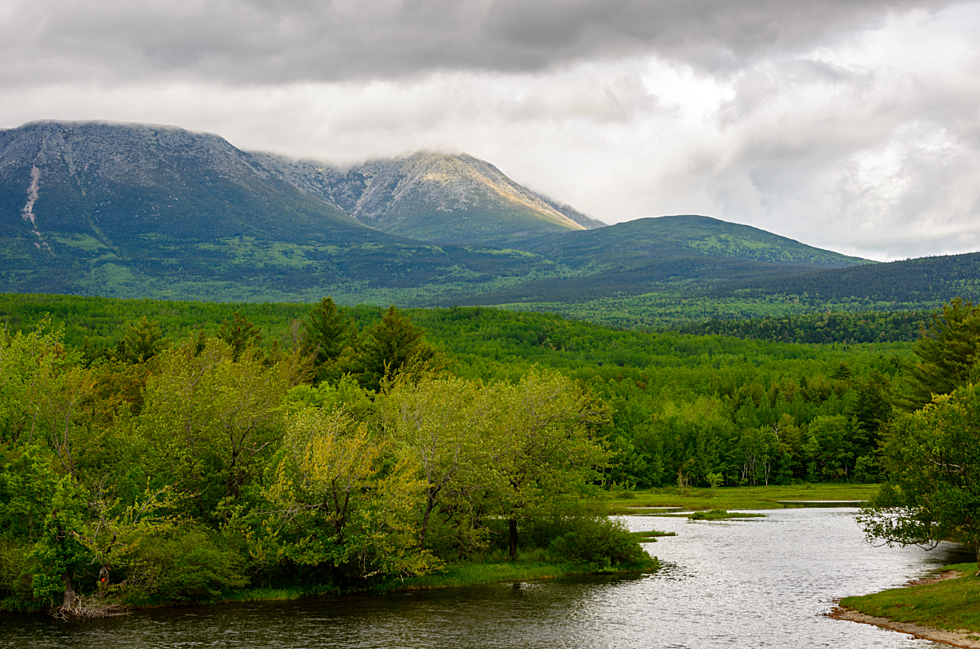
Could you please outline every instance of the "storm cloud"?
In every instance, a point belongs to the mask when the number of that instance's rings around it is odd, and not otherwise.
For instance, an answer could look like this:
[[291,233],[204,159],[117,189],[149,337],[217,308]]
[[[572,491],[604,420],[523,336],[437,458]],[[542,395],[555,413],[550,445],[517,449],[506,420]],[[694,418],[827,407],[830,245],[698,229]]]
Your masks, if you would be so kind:
[[950,3],[939,0],[810,0],[806,2],[707,0],[338,0],[91,0],[84,3],[59,0],[6,0],[0,37],[4,59],[20,63],[4,67],[4,82],[22,84],[83,78],[103,82],[156,79],[185,79],[254,84],[361,79],[394,79],[445,71],[479,70],[512,73],[539,72],[595,58],[620,58],[652,53],[710,70],[729,70],[775,52],[794,52],[834,38],[838,34],[878,23],[888,14],[915,8],[935,9]]

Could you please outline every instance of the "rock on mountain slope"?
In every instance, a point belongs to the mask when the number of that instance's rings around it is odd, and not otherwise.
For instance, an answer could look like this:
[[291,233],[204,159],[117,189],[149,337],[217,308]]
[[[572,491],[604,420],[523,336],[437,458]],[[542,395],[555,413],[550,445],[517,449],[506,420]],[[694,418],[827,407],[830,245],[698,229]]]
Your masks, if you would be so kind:
[[256,154],[268,166],[277,168],[283,176],[299,188],[327,200],[366,225],[388,233],[426,241],[451,242],[505,242],[511,239],[551,232],[563,232],[601,227],[602,223],[590,218],[568,206],[537,194],[514,182],[492,165],[468,155],[419,152],[406,157],[371,161],[345,169],[309,160],[295,160],[267,154]]

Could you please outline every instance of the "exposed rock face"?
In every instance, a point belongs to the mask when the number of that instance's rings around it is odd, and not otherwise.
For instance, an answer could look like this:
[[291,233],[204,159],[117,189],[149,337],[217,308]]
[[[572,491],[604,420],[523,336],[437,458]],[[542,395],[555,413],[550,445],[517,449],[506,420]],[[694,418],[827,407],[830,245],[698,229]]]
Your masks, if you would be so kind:
[[587,229],[604,225],[567,206],[539,195],[514,182],[492,165],[468,155],[420,152],[406,157],[371,161],[345,169],[323,163],[256,154],[298,188],[327,200],[366,225],[393,234],[429,241],[458,242],[479,242],[518,236]]

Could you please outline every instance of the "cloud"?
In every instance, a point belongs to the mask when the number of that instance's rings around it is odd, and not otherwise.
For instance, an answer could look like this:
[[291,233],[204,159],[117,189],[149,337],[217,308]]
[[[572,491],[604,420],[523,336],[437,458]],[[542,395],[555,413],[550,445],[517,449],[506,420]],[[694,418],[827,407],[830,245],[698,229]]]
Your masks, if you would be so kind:
[[810,48],[839,34],[879,22],[890,13],[945,6],[950,0],[751,0],[372,0],[283,0],[91,0],[85,3],[60,0],[7,0],[0,23],[0,56],[9,63],[0,68],[0,80],[5,86],[85,80],[98,83],[192,80],[233,85],[413,78],[437,72],[474,70],[507,73],[536,73],[590,60],[654,55],[717,71],[737,68],[764,55]]

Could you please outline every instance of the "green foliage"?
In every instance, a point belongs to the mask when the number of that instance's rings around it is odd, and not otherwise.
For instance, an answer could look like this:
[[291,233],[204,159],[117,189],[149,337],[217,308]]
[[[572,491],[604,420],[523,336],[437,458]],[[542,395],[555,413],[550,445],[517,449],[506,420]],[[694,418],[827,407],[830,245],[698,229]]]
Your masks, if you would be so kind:
[[931,327],[923,332],[914,349],[919,361],[914,367],[899,402],[908,409],[917,409],[931,402],[934,395],[947,394],[970,381],[972,369],[980,359],[980,310],[971,303],[958,298],[943,306],[941,313],[936,313],[933,317]]
[[414,478],[415,466],[408,460],[387,467],[387,446],[371,438],[364,423],[357,423],[344,412],[306,409],[293,414],[288,423],[283,456],[276,469],[275,477],[264,495],[273,506],[273,514],[264,521],[265,536],[253,538],[253,555],[275,552],[278,556],[301,565],[333,565],[347,579],[384,575],[425,574],[437,564],[426,551],[415,551],[417,540],[413,512],[422,483]]
[[244,352],[257,346],[262,341],[261,330],[236,311],[233,316],[232,320],[223,322],[217,336],[221,340],[231,347],[233,360],[238,360]]
[[215,600],[226,590],[244,587],[248,582],[243,557],[219,537],[194,523],[187,523],[149,536],[140,546],[139,556],[134,559],[128,583],[124,587],[123,594],[129,600],[138,601],[150,598],[166,602],[197,602]]
[[886,464],[887,480],[862,515],[862,522],[869,538],[902,544],[932,545],[946,539],[958,539],[974,547],[980,558],[980,385],[971,385],[954,390],[951,394],[935,397],[933,403],[918,411],[904,414],[895,420],[886,438],[883,452]]
[[159,373],[148,381],[144,408],[136,422],[139,433],[149,446],[148,468],[153,478],[195,493],[198,515],[227,517],[224,499],[237,500],[242,489],[259,473],[263,459],[270,454],[281,431],[282,412],[279,406],[294,379],[292,366],[284,360],[269,367],[246,352],[236,362],[232,347],[217,339],[208,339],[199,355],[194,344],[188,343],[167,352],[161,360]]
[[[328,376],[311,385],[297,321],[310,313],[309,305],[164,303],[30,297],[20,301],[0,351],[0,542],[5,543],[0,596],[34,605],[30,575],[37,571],[46,602],[66,591],[65,571],[80,596],[103,591],[106,598],[203,600],[248,581],[258,587],[359,588],[485,555],[546,557],[553,541],[596,568],[613,562],[622,537],[590,526],[581,500],[602,488],[630,494],[634,506],[648,503],[646,488],[676,485],[703,506],[737,508],[726,486],[788,484],[805,480],[863,481],[877,475],[879,443],[893,415],[890,405],[911,357],[910,343],[802,345],[718,336],[612,329],[546,314],[508,312],[480,307],[408,312],[333,305],[351,337]],[[44,524],[64,479],[77,487],[70,548]],[[177,341],[144,362],[125,363],[108,351],[157,337]],[[176,559],[198,541],[202,551],[184,567]],[[368,353],[380,350],[374,373],[366,373]],[[217,336],[223,321],[226,337],[240,341],[239,350]]]
[[620,521],[606,517],[586,517],[569,520],[570,530],[552,540],[548,549],[557,557],[571,562],[590,565],[595,571],[621,564],[640,564],[651,559]]
[[780,317],[711,319],[676,324],[673,328],[682,333],[698,335],[722,335],[778,342],[811,343],[825,344],[838,342],[861,343],[912,341],[917,340],[921,328],[928,320],[928,315],[917,311],[898,311],[894,312],[819,313],[789,315]]
[[53,605],[57,596],[65,594],[65,605],[70,605],[74,598],[73,581],[84,568],[91,563],[91,554],[78,537],[87,531],[85,512],[87,492],[70,476],[65,476],[57,484],[50,502],[50,509],[44,520],[42,532],[28,555],[32,571],[32,587],[34,596]]
[[435,350],[423,339],[424,331],[414,326],[410,318],[392,305],[384,314],[380,323],[368,328],[361,337],[358,351],[354,363],[354,373],[365,388],[376,390],[380,388],[382,379],[424,364],[435,356]]
[[127,327],[125,334],[116,347],[115,357],[122,362],[132,364],[143,363],[153,358],[163,351],[169,343],[163,335],[159,327],[159,323],[144,316],[134,324],[130,323]]
[[509,522],[509,547],[511,559],[516,559],[520,519],[537,516],[547,509],[553,510],[563,498],[581,494],[596,476],[596,468],[606,464],[607,452],[594,437],[594,432],[607,416],[605,409],[574,383],[560,374],[547,374],[532,369],[516,385],[496,384],[489,389],[491,436],[488,440],[495,470],[503,486],[499,493],[501,513]]
[[325,297],[313,306],[303,324],[303,353],[314,357],[314,369],[317,379],[321,380],[330,375],[330,365],[335,362],[350,343],[350,323],[348,317],[338,309],[331,297]]
[[418,377],[402,376],[386,384],[380,404],[381,423],[386,433],[418,467],[418,474],[425,486],[425,501],[420,513],[418,545],[425,548],[430,525],[435,516],[443,545],[452,538],[452,548],[461,551],[472,551],[481,547],[483,539],[476,521],[483,494],[495,486],[495,472],[488,442],[493,439],[495,423],[491,416],[492,408],[486,388],[480,383],[451,377],[437,378],[429,373]]

